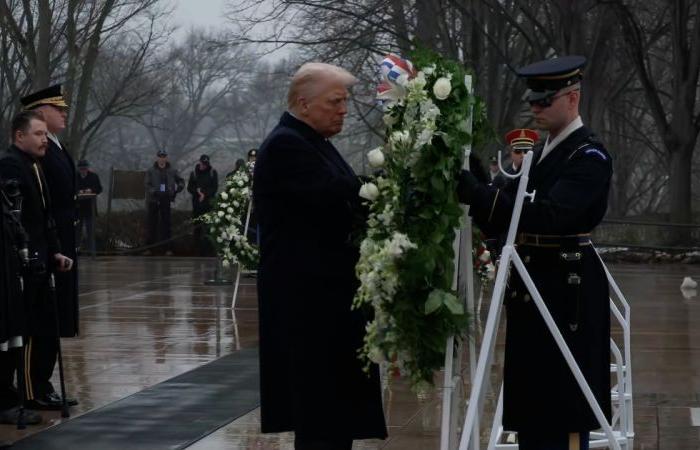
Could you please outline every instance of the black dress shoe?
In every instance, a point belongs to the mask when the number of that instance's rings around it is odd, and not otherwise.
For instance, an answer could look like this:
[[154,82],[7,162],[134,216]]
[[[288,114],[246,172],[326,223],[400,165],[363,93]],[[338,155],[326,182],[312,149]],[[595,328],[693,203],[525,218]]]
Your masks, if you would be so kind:
[[[14,407],[6,410],[0,411],[0,424],[7,424],[16,425],[18,421],[19,417],[19,405]],[[24,423],[28,425],[34,425],[42,423],[42,417],[36,412],[31,410],[25,409],[24,412]]]
[[[60,395],[54,391],[45,395],[26,402],[28,408],[40,410],[58,410],[62,409],[62,400]],[[76,399],[68,397],[65,402],[69,406],[74,406],[79,403]]]

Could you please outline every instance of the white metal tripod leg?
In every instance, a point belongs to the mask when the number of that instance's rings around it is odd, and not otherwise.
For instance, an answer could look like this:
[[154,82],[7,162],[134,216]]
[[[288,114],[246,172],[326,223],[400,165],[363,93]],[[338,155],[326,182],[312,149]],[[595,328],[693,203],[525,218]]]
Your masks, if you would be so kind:
[[488,448],[488,450],[494,450],[503,432],[502,422],[503,400],[503,384],[501,384],[498,400],[497,407],[494,416]]
[[[244,268],[239,262],[237,265],[237,272],[236,279],[234,283],[234,290],[231,305],[231,309],[234,309],[236,305],[238,292],[239,290],[241,273],[243,272]],[[252,208],[252,196],[248,203],[246,219],[244,226],[243,235],[246,238],[249,227]]]

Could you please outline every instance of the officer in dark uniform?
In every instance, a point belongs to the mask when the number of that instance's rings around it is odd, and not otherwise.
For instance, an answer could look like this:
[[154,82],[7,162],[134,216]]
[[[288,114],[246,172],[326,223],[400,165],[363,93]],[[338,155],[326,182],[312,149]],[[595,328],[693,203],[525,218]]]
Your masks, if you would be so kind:
[[97,214],[97,196],[102,193],[103,189],[98,174],[91,170],[89,162],[84,159],[78,161],[77,165],[79,173],[77,179],[78,201],[78,230],[76,243],[80,244],[82,240],[84,227],[87,235],[87,241],[91,254],[94,256],[96,252],[95,235],[95,221]]
[[[21,224],[26,235],[27,257],[23,276],[24,280],[23,300],[27,325],[26,333],[28,337],[25,344],[25,363],[23,374],[25,382],[27,406],[37,410],[36,383],[32,380],[35,365],[45,362],[37,358],[45,355],[34,351],[36,343],[53,342],[57,349],[56,310],[48,291],[49,273],[54,272],[66,273],[72,269],[73,261],[62,254],[52,213],[52,204],[47,182],[40,162],[47,150],[47,126],[40,114],[32,111],[26,111],[19,114],[13,119],[12,128],[13,144],[0,158],[0,178],[16,183],[22,198],[21,217]],[[2,370],[3,378],[6,378],[7,371]],[[2,364],[2,369],[8,369],[7,364]],[[14,374],[14,366],[9,372]]]
[[[591,244],[590,234],[605,215],[612,171],[611,157],[603,145],[583,123],[579,115],[580,85],[585,57],[569,56],[539,62],[517,70],[520,77],[524,77],[530,90],[527,97],[535,123],[548,133],[545,143],[536,146],[527,191],[537,191],[533,202],[525,201],[519,225],[518,251],[581,369],[604,413],[610,419],[610,319],[608,285],[604,270]],[[507,327],[504,373],[504,429],[518,431],[519,449],[588,449],[589,430],[601,428],[519,275],[513,270],[506,293]],[[459,198],[471,206],[470,211],[481,230],[490,236],[504,233],[509,225],[516,195],[517,180],[500,189],[481,182],[472,173],[464,171],[460,177]]]
[[[61,85],[55,85],[22,98],[21,102],[26,110],[36,110],[42,114],[46,122],[48,130],[48,145],[42,165],[52,200],[54,218],[58,235],[64,254],[75,262],[74,270],[56,274],[56,290],[58,301],[58,312],[61,337],[77,337],[79,320],[76,239],[75,225],[77,220],[76,199],[76,170],[73,158],[56,136],[65,129],[68,106],[63,96]],[[38,409],[61,409],[61,401],[50,381],[57,359],[57,342],[53,339],[47,339],[37,336],[32,347],[32,381],[34,385],[34,401],[29,404]],[[70,405],[78,404],[75,399],[67,399]]]

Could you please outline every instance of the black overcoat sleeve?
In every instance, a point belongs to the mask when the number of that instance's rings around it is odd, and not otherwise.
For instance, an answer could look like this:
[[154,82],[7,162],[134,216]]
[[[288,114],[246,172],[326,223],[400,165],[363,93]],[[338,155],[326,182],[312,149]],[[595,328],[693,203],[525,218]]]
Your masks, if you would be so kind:
[[[536,194],[534,202],[525,199],[519,226],[519,231],[556,235],[565,234],[577,224],[593,203],[599,201],[601,196],[607,189],[612,173],[610,158],[604,159],[594,155],[584,154],[564,166],[560,177],[549,192]],[[518,182],[509,183],[506,189],[501,189],[481,183],[470,173],[466,172],[461,174],[459,196],[461,201],[471,205],[470,212],[478,226],[487,234],[495,234],[505,232],[509,225],[515,201]]]

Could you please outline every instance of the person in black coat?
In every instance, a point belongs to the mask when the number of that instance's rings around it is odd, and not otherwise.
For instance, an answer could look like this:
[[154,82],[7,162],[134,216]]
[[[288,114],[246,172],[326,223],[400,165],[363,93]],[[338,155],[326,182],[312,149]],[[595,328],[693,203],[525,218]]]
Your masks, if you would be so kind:
[[27,110],[15,117],[12,125],[13,145],[0,157],[0,178],[17,183],[22,199],[21,224],[27,235],[28,263],[24,275],[24,291],[23,300],[25,307],[27,343],[25,353],[26,360],[24,374],[26,382],[26,392],[27,406],[34,409],[40,409],[47,406],[43,402],[45,392],[37,391],[45,380],[35,380],[34,366],[43,364],[46,354],[33,351],[35,344],[43,342],[53,342],[55,348],[59,339],[57,335],[55,309],[48,292],[49,273],[66,273],[71,271],[73,264],[71,259],[62,254],[58,233],[53,216],[53,205],[47,180],[39,160],[45,157],[47,149],[47,126],[40,114]]
[[[610,421],[610,315],[607,277],[590,240],[590,234],[605,216],[612,172],[611,157],[603,145],[583,123],[579,115],[581,68],[585,62],[584,57],[571,56],[536,63],[519,70],[531,90],[528,98],[536,125],[549,133],[545,143],[535,146],[528,187],[529,192],[536,191],[534,202],[525,201],[519,225],[518,252],[573,354],[605,415]],[[519,275],[513,270],[506,293],[507,327],[504,372],[504,399],[503,424],[505,429],[517,431],[521,450],[544,449],[569,449],[569,442],[577,442],[581,449],[587,449],[589,432],[600,426]],[[462,172],[459,188],[460,199],[471,206],[470,211],[479,228],[489,236],[505,233],[509,225],[518,183],[511,181],[501,189],[481,183],[470,172]]]
[[360,252],[350,240],[352,218],[360,208],[359,179],[328,139],[342,130],[349,87],[356,79],[344,70],[327,64],[310,63],[301,67],[292,80],[288,97],[289,109],[258,150],[254,174],[253,191],[260,231],[260,260],[258,279],[262,433],[295,431],[295,449],[351,449],[353,439],[386,438],[386,431],[377,365],[372,365],[368,374],[363,371],[363,364],[358,357],[358,350],[362,345],[366,320],[361,312],[350,309],[358,284],[354,269]]
[[[213,200],[218,188],[218,175],[216,170],[212,168],[208,154],[201,155],[198,163],[190,174],[187,185],[187,190],[192,196],[192,208],[193,212],[192,217],[195,219],[211,211],[213,206]],[[197,244],[201,255],[205,255],[211,251],[206,238],[202,236],[203,224],[199,223],[195,223],[194,230],[194,239]]]
[[82,235],[84,227],[87,234],[87,238],[91,254],[95,254],[96,250],[95,245],[95,240],[94,221],[97,215],[97,209],[96,198],[103,190],[98,174],[90,170],[90,165],[88,161],[83,159],[77,163],[79,173],[77,178],[78,200],[78,234],[77,243],[80,244],[82,240]]
[[[56,287],[60,332],[61,337],[76,337],[79,331],[78,276],[75,223],[77,218],[76,197],[77,192],[75,163],[69,152],[58,139],[57,135],[65,129],[68,106],[62,94],[61,85],[55,85],[29,95],[21,99],[25,109],[40,112],[44,118],[48,129],[48,146],[41,162],[52,199],[53,213],[58,235],[64,254],[74,262],[74,270],[56,274]],[[32,351],[36,354],[37,363],[32,365],[32,375],[34,383],[35,407],[45,409],[61,409],[60,399],[50,381],[56,363],[57,353],[57,344],[55,340],[37,338],[32,347]],[[72,405],[77,404],[76,400],[71,398],[67,401]]]

